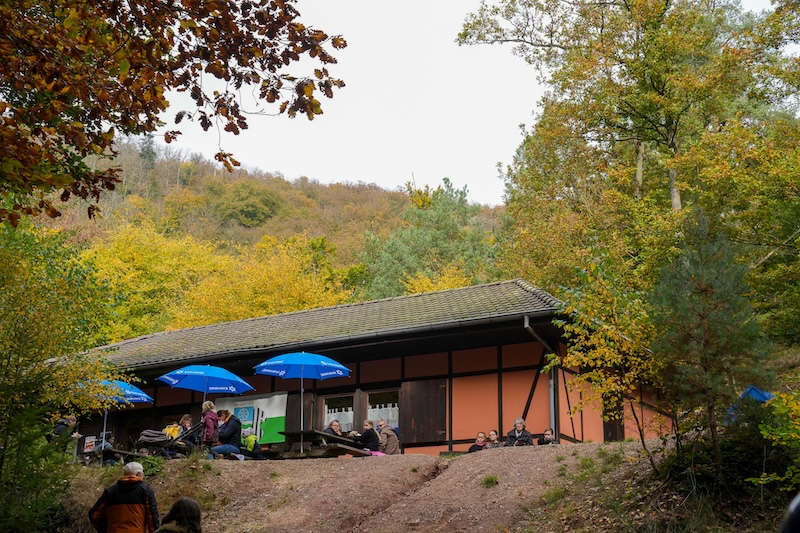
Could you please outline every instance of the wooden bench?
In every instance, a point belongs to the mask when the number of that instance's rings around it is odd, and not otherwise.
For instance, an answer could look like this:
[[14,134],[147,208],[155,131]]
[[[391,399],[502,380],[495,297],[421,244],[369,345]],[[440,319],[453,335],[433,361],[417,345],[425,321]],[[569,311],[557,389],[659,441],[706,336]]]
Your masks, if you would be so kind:
[[302,432],[296,431],[285,431],[281,432],[286,438],[287,450],[280,453],[278,458],[285,459],[317,458],[336,457],[347,454],[358,457],[368,456],[372,455],[369,451],[359,448],[357,442],[351,439],[315,430],[307,430]]
[[97,463],[102,465],[104,461],[110,458],[114,458],[119,457],[123,463],[127,463],[136,459],[148,457],[149,456],[134,452],[113,448],[106,448],[103,450],[93,450],[83,454],[86,459],[86,464],[93,464]]

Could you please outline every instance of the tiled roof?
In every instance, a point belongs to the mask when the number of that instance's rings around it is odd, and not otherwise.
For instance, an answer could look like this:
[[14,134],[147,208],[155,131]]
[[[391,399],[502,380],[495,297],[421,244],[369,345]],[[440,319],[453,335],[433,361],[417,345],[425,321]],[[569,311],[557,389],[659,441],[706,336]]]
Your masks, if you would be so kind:
[[166,366],[172,363],[181,364],[222,356],[289,349],[298,350],[304,347],[342,341],[380,337],[425,330],[442,329],[525,315],[537,316],[552,315],[562,304],[551,295],[520,279],[467,287],[295,312],[145,335],[103,347],[112,349],[107,356],[111,361],[126,367]]

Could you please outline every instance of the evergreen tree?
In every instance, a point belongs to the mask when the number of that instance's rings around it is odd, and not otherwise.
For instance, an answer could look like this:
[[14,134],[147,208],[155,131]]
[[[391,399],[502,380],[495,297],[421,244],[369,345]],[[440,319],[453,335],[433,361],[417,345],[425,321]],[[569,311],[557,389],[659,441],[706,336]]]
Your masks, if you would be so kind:
[[745,279],[747,267],[736,260],[735,249],[725,237],[711,233],[706,220],[701,215],[684,226],[685,240],[677,258],[665,268],[659,282],[653,292],[654,320],[658,330],[653,346],[655,354],[663,364],[663,389],[668,398],[693,426],[707,429],[711,437],[717,468],[721,461],[718,429],[722,418],[739,393],[749,384],[764,385],[770,383],[771,377],[765,367],[769,352],[762,336]]
[[457,264],[472,282],[479,282],[491,277],[490,270],[496,251],[491,235],[480,223],[477,218],[479,207],[468,205],[466,188],[458,189],[445,177],[443,186],[434,190],[408,191],[412,204],[403,212],[403,224],[384,240],[371,232],[366,235],[366,250],[363,257],[367,272],[367,282],[364,295],[367,300],[401,295],[407,292],[403,282],[421,274],[428,278],[439,278],[445,270]]

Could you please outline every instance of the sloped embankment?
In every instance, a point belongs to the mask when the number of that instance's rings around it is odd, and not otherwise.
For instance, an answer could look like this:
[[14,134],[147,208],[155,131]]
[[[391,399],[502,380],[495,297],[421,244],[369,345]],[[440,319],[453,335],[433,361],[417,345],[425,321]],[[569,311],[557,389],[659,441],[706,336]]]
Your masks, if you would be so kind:
[[[148,480],[156,492],[162,515],[180,494],[189,491],[204,507],[203,529],[210,532],[387,531],[492,531],[525,526],[530,516],[528,510],[549,487],[560,484],[559,469],[596,452],[597,444],[489,450],[448,460],[413,454],[372,458],[250,462],[218,461],[192,466],[192,475],[187,477],[188,463],[178,460],[167,463],[162,473]],[[96,473],[89,470],[78,476],[67,502],[73,522],[64,532],[89,532],[85,514],[102,490]],[[488,487],[483,484],[486,477],[495,477],[498,483]]]

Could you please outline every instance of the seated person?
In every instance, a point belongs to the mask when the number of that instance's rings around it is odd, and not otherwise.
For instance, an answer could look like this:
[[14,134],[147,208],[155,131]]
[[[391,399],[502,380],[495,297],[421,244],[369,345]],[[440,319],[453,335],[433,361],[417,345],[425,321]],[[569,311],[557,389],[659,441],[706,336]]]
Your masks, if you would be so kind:
[[191,414],[184,414],[180,419],[178,424],[180,427],[180,435],[187,433],[192,427],[192,418]]
[[378,435],[374,428],[374,423],[370,420],[366,420],[363,425],[363,433],[351,432],[351,436],[353,436],[360,446],[367,450],[374,452],[378,452],[380,449],[380,440]]
[[[101,434],[95,441],[90,453],[101,459],[102,464],[112,465],[116,464],[117,457],[113,449],[115,440],[111,432],[108,431]],[[83,459],[88,463],[91,459],[91,455],[87,455]],[[105,441],[102,439],[105,435]]]
[[546,428],[543,433],[543,436],[538,439],[537,444],[542,445],[555,444],[554,433],[552,428]]
[[499,435],[497,431],[493,429],[489,432],[485,447],[488,449],[495,448],[503,447],[504,444],[502,440],[499,439]]
[[218,436],[219,444],[210,448],[209,459],[213,459],[215,455],[219,454],[223,455],[228,454],[233,454],[240,455],[240,449],[242,436],[241,423],[239,419],[227,410],[219,410],[217,414],[221,424]]
[[345,436],[341,430],[341,425],[338,420],[334,419],[328,425],[323,431],[329,434],[339,436]]
[[486,438],[486,434],[483,432],[478,432],[476,438],[475,443],[471,445],[469,449],[468,448],[468,453],[470,453],[485,450],[487,443]]
[[253,429],[251,428],[242,431],[242,444],[241,451],[242,455],[256,459],[264,459],[261,446],[258,442],[258,438]]
[[388,423],[386,419],[379,419],[378,424],[378,428],[380,444],[380,451],[388,455],[400,454],[400,446],[398,437],[394,430]]
[[[114,438],[111,432],[107,430],[107,432],[101,434],[99,438],[95,442],[94,446],[93,451],[98,452],[102,450],[107,450],[113,448]],[[105,435],[105,441],[102,439]]]
[[191,414],[184,414],[181,418],[178,424],[180,429],[179,428],[178,438],[182,439],[178,443],[179,447],[183,446],[185,448],[182,453],[189,453],[200,444],[200,431],[195,432],[194,434],[190,434],[193,426],[192,425],[193,420]]
[[533,445],[533,435],[526,430],[526,424],[525,420],[521,418],[517,418],[514,422],[514,428],[507,433],[506,440],[506,446],[512,446]]

